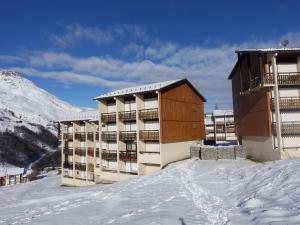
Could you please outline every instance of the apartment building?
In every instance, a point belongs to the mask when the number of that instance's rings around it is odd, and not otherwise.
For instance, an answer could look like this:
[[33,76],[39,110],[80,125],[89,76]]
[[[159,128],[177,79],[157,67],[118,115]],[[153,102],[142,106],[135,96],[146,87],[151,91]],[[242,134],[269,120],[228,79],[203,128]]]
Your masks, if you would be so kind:
[[205,99],[192,85],[187,79],[181,79],[127,88],[107,93],[94,98],[99,104],[99,112],[77,118],[64,119],[60,121],[60,136],[63,140],[62,163],[64,170],[62,177],[62,183],[68,185],[84,185],[108,181],[118,181],[152,173],[161,169],[169,163],[190,157],[189,150],[190,146],[205,139],[204,112],[204,105]]
[[236,130],[239,139],[242,144],[247,147],[249,156],[261,161],[273,160],[296,157],[300,157],[300,48],[280,48],[278,49],[248,49],[236,51],[238,59],[229,77],[232,81],[233,101]]
[[213,110],[213,112],[207,113],[206,112],[205,116],[206,144],[236,144],[237,142],[237,138],[235,132],[234,117],[233,110],[223,110],[219,109],[217,110]]

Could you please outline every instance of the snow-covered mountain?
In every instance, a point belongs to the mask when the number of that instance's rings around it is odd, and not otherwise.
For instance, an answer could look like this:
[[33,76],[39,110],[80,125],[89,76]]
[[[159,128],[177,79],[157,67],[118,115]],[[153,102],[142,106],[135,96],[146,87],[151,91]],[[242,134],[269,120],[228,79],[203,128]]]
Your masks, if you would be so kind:
[[44,90],[38,87],[32,82],[13,71],[0,71],[0,160],[18,166],[26,166],[35,161],[48,152],[53,152],[57,151],[58,142],[56,137],[57,131],[55,121],[70,114],[78,113],[83,109],[69,104],[61,100]]
[[70,114],[82,111],[82,109],[69,104],[61,100],[44,90],[38,87],[32,82],[22,77],[14,71],[0,71],[0,117],[3,121],[0,121],[0,128],[2,131],[7,129],[12,130],[17,125],[23,124],[24,126],[32,128],[32,123],[41,125],[50,129],[51,132],[56,132],[53,128],[53,121],[67,114]]

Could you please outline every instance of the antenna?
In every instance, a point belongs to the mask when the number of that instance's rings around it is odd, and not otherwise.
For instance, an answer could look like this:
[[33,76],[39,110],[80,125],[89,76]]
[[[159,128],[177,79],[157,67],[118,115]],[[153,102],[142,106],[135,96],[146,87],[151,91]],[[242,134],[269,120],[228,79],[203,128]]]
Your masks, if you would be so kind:
[[290,41],[286,39],[282,41],[281,44],[285,49],[288,45],[290,43],[288,42]]

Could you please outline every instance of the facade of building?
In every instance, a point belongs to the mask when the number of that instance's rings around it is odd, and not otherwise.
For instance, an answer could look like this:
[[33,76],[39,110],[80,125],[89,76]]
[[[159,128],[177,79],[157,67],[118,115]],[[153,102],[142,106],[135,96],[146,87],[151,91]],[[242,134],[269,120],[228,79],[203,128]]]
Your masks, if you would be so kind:
[[213,110],[213,112],[205,114],[205,120],[206,140],[207,144],[211,143],[212,144],[236,144],[237,142],[237,138],[235,132],[234,117],[233,110]]
[[181,79],[123,89],[98,96],[94,99],[99,102],[99,111],[92,115],[60,121],[60,135],[62,142],[62,183],[68,185],[86,185],[100,182],[125,180],[133,177],[150,174],[161,169],[169,163],[184,159],[189,157],[189,147],[199,141],[205,139],[204,113],[204,104],[205,100],[187,79]]
[[255,49],[237,50],[238,60],[229,77],[232,81],[233,101],[236,128],[238,137],[242,145],[246,146],[248,150],[247,154],[255,159],[265,161],[296,157],[300,157],[300,49],[296,48],[285,48],[283,49]]
[[11,166],[0,166],[0,186],[6,186],[18,184],[27,182],[27,175],[25,172],[24,168],[22,168]]

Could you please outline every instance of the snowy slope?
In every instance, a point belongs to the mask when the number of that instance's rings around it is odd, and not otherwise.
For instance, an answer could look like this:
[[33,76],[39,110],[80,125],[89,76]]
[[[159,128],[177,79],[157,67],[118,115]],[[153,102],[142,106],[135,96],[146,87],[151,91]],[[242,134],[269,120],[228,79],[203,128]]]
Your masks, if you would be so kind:
[[2,131],[7,128],[11,130],[17,125],[21,124],[34,129],[30,124],[31,123],[39,124],[50,129],[54,133],[53,121],[57,120],[62,116],[81,111],[81,108],[73,106],[61,100],[35,85],[30,81],[11,71],[0,71],[0,118],[7,118],[0,121],[0,128]]
[[152,175],[110,185],[98,185],[90,187],[62,187],[58,176],[50,177],[30,183],[9,187],[0,188],[0,224],[120,224],[124,225],[157,224],[183,224],[190,225],[199,224],[203,225],[230,224],[299,224],[300,220],[300,160],[285,160],[260,164],[245,160],[202,161],[192,159],[170,165],[162,171]]

